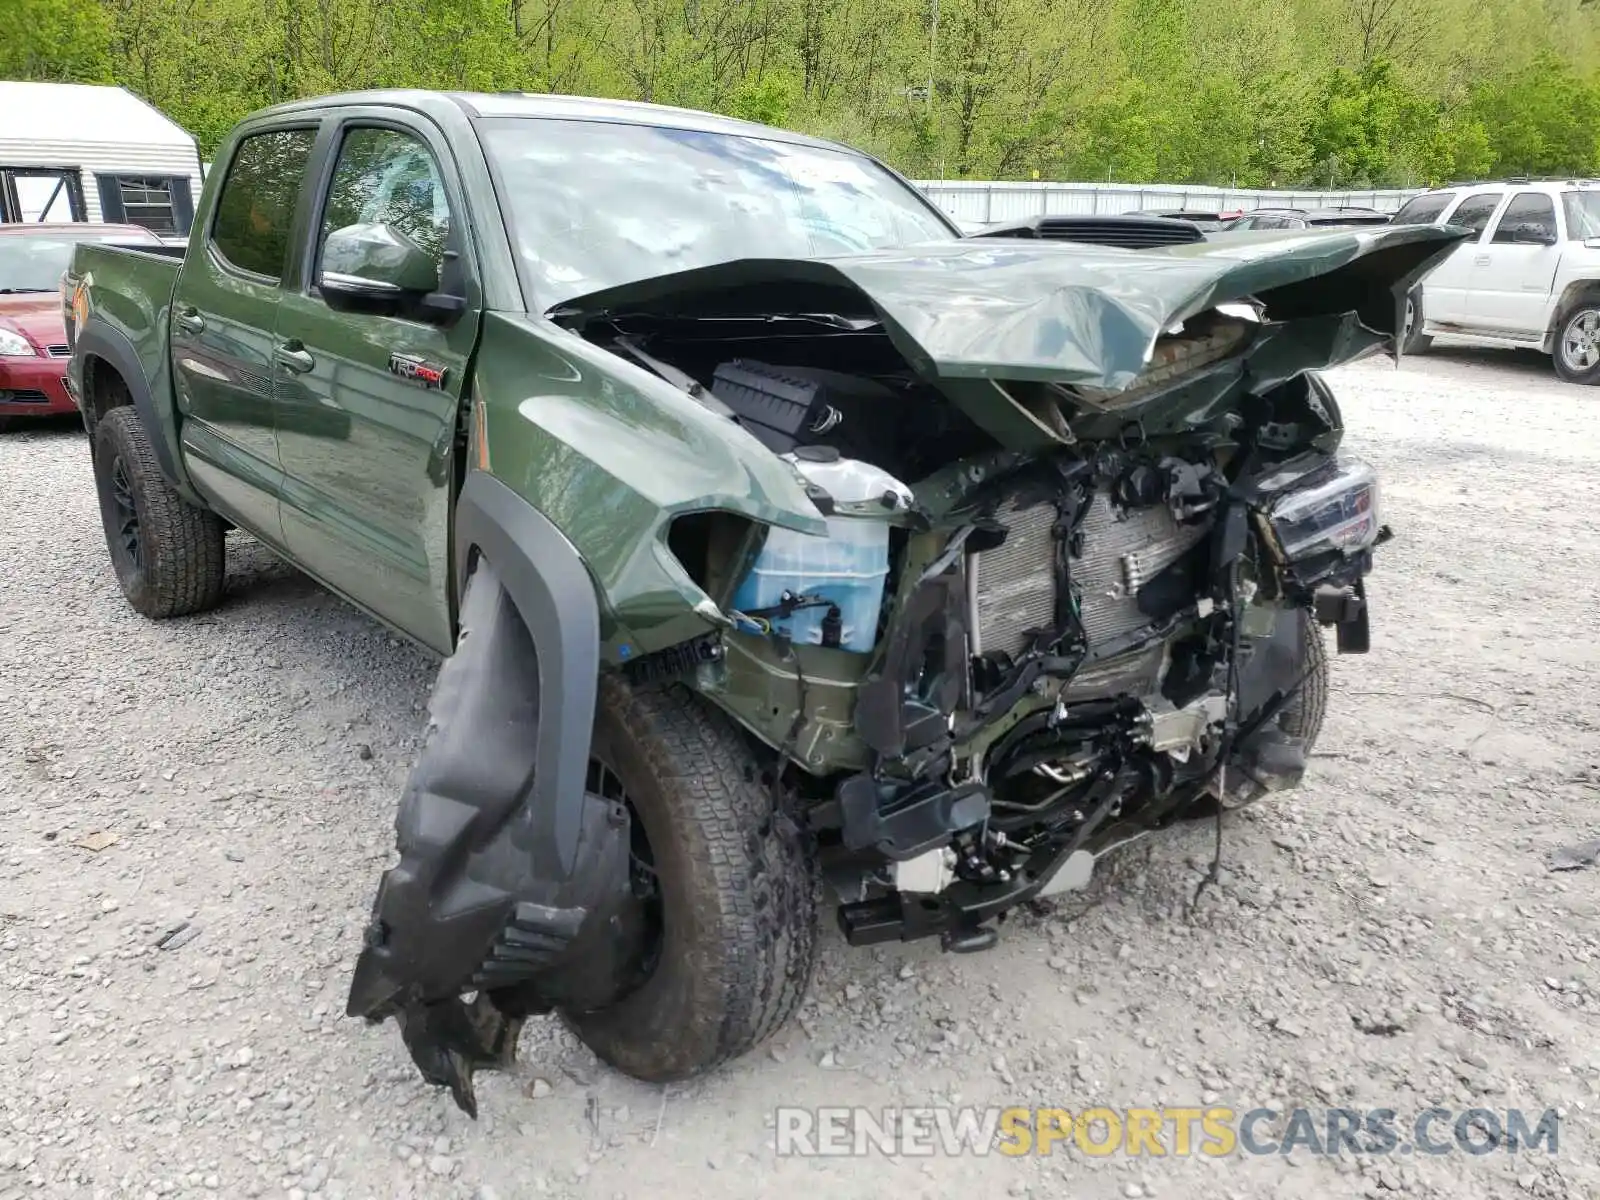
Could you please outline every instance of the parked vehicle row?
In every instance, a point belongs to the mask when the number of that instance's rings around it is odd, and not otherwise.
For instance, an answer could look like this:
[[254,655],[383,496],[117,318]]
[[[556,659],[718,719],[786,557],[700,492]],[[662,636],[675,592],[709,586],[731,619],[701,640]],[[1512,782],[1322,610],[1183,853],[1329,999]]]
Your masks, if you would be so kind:
[[1391,215],[1369,208],[1354,205],[1317,209],[1285,208],[1260,208],[1241,215],[1222,226],[1229,231],[1303,229],[1384,225],[1390,223]]
[[1190,210],[1139,210],[1113,215],[1085,214],[1050,214],[986,223],[966,223],[961,226],[967,237],[1018,237],[1116,246],[1137,249],[1160,245],[1188,244],[1251,231],[1331,228],[1388,225],[1389,215],[1362,207],[1325,210],[1260,209],[1247,213],[1203,213]]

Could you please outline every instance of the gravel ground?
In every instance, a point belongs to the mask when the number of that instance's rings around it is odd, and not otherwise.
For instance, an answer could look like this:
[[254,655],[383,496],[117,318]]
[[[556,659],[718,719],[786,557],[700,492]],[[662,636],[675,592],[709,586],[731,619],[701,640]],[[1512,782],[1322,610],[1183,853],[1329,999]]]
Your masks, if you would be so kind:
[[[1600,397],[1559,383],[1537,357],[1443,348],[1403,366],[1368,361],[1335,376],[1354,444],[1382,469],[1395,540],[1379,552],[1374,653],[1336,660],[1334,705],[1309,784],[1226,823],[1221,884],[1188,904],[1213,847],[1210,826],[1191,827],[1127,850],[1084,899],[1012,921],[992,953],[956,958],[925,944],[852,952],[830,931],[809,1002],[773,1045],[705,1080],[663,1092],[606,1071],[553,1022],[529,1025],[514,1074],[480,1076],[478,1124],[417,1078],[392,1026],[372,1029],[342,1016],[345,988],[436,665],[244,540],[231,538],[228,601],[204,618],[152,625],[122,603],[107,564],[81,430],[11,432],[0,444],[0,1015],[0,1200],[39,1196],[646,1197],[1043,1195],[1217,1197],[1599,1195],[1600,867],[1552,874],[1548,852],[1600,835],[1600,655],[1592,630],[1600,551]],[[789,1159],[771,1152],[775,1104],[1323,1105],[1561,1110],[1557,1155],[1117,1158]]]

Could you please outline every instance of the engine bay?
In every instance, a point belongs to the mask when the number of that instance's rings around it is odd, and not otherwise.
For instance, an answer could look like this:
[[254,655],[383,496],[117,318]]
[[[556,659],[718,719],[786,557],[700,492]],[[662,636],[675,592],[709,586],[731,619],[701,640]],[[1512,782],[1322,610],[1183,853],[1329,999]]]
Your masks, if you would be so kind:
[[[1023,378],[931,382],[905,359],[870,314],[799,314],[719,319],[610,315],[583,334],[644,366],[735,423],[792,466],[829,524],[826,539],[753,525],[740,536],[673,542],[674,551],[713,592],[727,627],[678,666],[778,756],[775,770],[819,840],[847,938],[857,944],[940,933],[953,948],[980,948],[986,918],[1030,897],[1082,886],[1097,854],[1185,815],[1243,803],[1298,782],[1320,717],[1326,665],[1322,626],[1336,626],[1341,650],[1366,648],[1365,576],[1381,532],[1376,476],[1338,451],[1343,429],[1334,398],[1314,371],[1248,371],[1249,351],[1274,339],[1258,307],[1240,303],[1207,311],[1164,332],[1132,387],[1110,390]],[[1002,417],[978,421],[959,399],[979,388],[999,393]]]

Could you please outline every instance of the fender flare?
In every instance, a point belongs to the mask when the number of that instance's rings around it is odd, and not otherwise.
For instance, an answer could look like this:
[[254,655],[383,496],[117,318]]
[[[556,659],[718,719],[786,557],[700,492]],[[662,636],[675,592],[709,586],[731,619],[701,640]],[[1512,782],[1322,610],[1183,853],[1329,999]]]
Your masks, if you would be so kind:
[[[172,486],[187,496],[193,494],[186,473],[182,470],[176,448],[177,432],[175,418],[162,419],[135,347],[130,340],[118,330],[92,317],[74,341],[74,355],[82,360],[92,356],[104,360],[115,370],[127,387],[133,404],[153,446],[161,473]],[[87,433],[93,434],[93,398],[87,391],[87,381],[80,376],[80,409]]]
[[457,595],[464,594],[466,580],[478,554],[489,559],[533,641],[537,663],[539,708],[533,788],[529,800],[536,836],[528,847],[536,874],[555,880],[569,879],[577,858],[589,754],[598,687],[600,633],[599,610],[594,584],[578,552],[550,520],[499,480],[481,471],[470,471],[458,497],[455,514]]

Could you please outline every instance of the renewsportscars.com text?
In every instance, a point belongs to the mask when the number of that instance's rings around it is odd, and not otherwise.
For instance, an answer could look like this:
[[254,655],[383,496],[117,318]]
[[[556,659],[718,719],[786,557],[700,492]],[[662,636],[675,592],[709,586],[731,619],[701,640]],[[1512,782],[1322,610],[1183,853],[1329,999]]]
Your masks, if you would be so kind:
[[1409,1115],[1388,1109],[1192,1107],[1111,1108],[929,1107],[872,1109],[861,1107],[777,1108],[775,1150],[779,1156],[816,1157],[1004,1155],[1014,1157],[1072,1152],[1092,1156],[1167,1157],[1251,1155],[1410,1155],[1558,1153],[1560,1117],[1555,1111],[1428,1108]]

